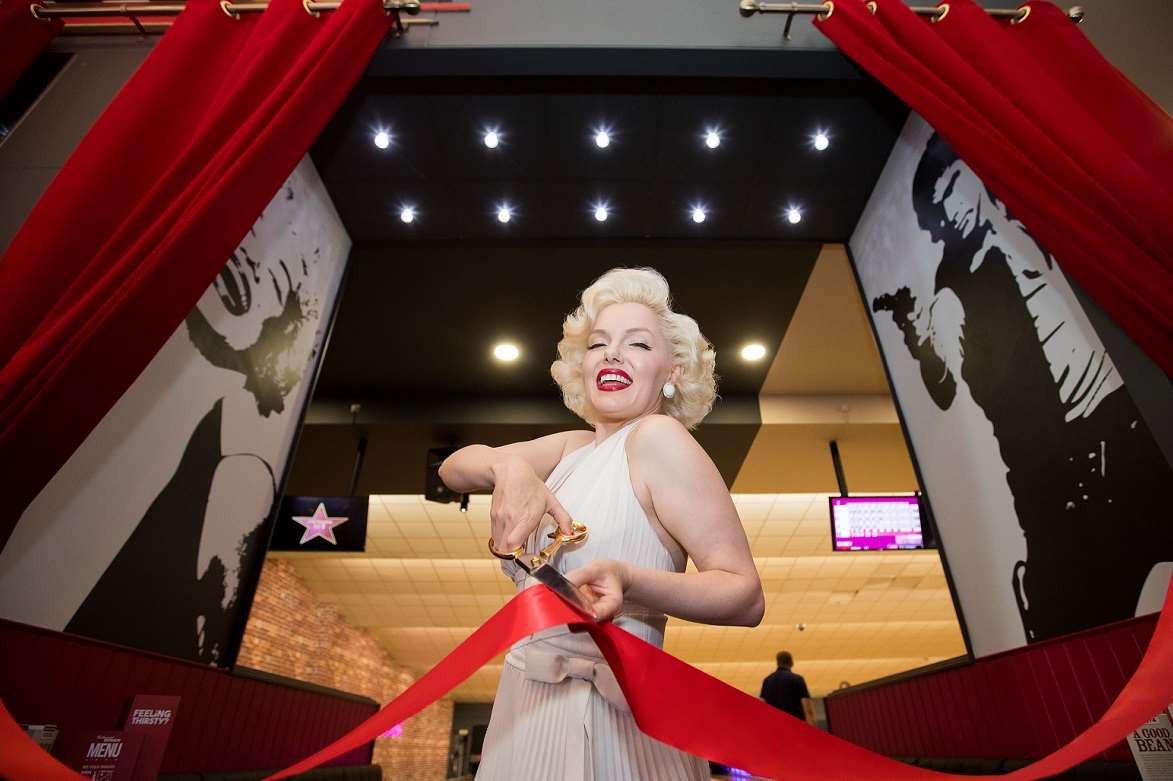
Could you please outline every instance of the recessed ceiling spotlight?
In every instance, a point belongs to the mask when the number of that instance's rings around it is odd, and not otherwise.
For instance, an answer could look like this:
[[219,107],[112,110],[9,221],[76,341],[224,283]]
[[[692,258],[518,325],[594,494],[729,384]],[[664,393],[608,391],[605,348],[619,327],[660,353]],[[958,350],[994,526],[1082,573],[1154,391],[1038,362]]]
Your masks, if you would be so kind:
[[765,347],[759,343],[752,343],[744,346],[741,350],[741,355],[742,359],[751,362],[755,362],[762,359],[766,353]]
[[825,151],[829,146],[829,138],[826,132],[827,131],[819,130],[812,136],[812,144],[817,151]]
[[380,129],[373,135],[373,141],[376,147],[380,149],[387,149],[391,144],[391,136],[388,131]]
[[496,214],[498,221],[504,224],[509,222],[512,218],[514,213],[512,207],[507,204],[502,204],[498,206]]
[[486,147],[490,149],[496,148],[500,142],[500,134],[494,129],[489,129],[484,133],[483,142]]
[[414,221],[416,214],[415,207],[408,205],[406,205],[401,208],[400,214],[400,218],[403,223],[408,224],[412,223]]
[[600,222],[604,222],[608,219],[609,213],[606,205],[599,204],[594,207],[593,214],[595,219]]
[[719,132],[715,129],[707,129],[704,142],[709,149],[715,149],[720,145],[721,141]]
[[511,362],[515,360],[519,357],[520,352],[518,347],[510,343],[499,343],[494,347],[493,354],[496,359],[505,362]]
[[707,216],[706,210],[701,206],[694,206],[691,211],[691,218],[695,223],[699,224],[704,222]]
[[791,224],[797,224],[801,221],[802,217],[801,211],[797,207],[791,206],[786,210],[786,219]]
[[594,141],[597,147],[601,149],[608,147],[611,141],[610,132],[605,128],[600,128],[595,131],[594,137]]

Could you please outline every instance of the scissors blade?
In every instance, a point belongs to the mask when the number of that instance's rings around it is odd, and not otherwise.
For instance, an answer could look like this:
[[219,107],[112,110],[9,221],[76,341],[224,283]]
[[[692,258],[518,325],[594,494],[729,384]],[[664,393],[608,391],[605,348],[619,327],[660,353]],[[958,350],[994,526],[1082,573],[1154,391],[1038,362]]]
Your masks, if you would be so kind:
[[575,585],[565,578],[563,574],[548,563],[544,563],[529,571],[530,575],[553,590],[558,595],[573,606],[581,610],[589,616],[594,616],[593,604]]

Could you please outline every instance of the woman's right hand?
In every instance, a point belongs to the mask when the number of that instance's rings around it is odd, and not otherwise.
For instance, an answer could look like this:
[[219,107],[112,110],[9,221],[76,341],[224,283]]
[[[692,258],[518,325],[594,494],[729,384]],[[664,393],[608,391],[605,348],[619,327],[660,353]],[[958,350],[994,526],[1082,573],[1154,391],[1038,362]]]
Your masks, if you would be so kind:
[[512,457],[493,465],[494,485],[490,513],[492,542],[495,550],[500,553],[507,553],[525,544],[527,539],[539,525],[546,514],[551,515],[564,534],[572,534],[572,519],[527,461],[520,457]]

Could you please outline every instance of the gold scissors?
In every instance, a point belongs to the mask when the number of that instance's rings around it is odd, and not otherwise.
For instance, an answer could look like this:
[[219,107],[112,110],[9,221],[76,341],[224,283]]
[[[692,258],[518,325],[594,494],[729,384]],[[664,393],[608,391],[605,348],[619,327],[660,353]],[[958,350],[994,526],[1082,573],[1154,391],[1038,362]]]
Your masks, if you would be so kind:
[[587,614],[593,616],[593,605],[581,591],[550,563],[550,559],[562,545],[584,541],[587,537],[587,528],[584,524],[572,522],[572,534],[566,535],[559,528],[547,535],[554,541],[534,555],[526,554],[523,545],[508,554],[499,553],[494,547],[492,537],[488,541],[488,549],[496,558],[514,561],[527,573],[550,588],[563,599]]

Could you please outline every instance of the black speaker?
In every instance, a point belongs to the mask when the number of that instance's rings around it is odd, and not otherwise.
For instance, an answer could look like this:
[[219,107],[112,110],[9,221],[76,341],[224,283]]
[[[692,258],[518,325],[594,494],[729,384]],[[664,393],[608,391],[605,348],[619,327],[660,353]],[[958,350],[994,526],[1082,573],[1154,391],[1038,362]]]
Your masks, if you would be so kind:
[[431,449],[427,451],[427,457],[424,496],[429,500],[444,503],[458,502],[462,499],[462,494],[451,491],[440,478],[438,471],[441,464],[448,456],[455,452],[457,448],[450,447]]

